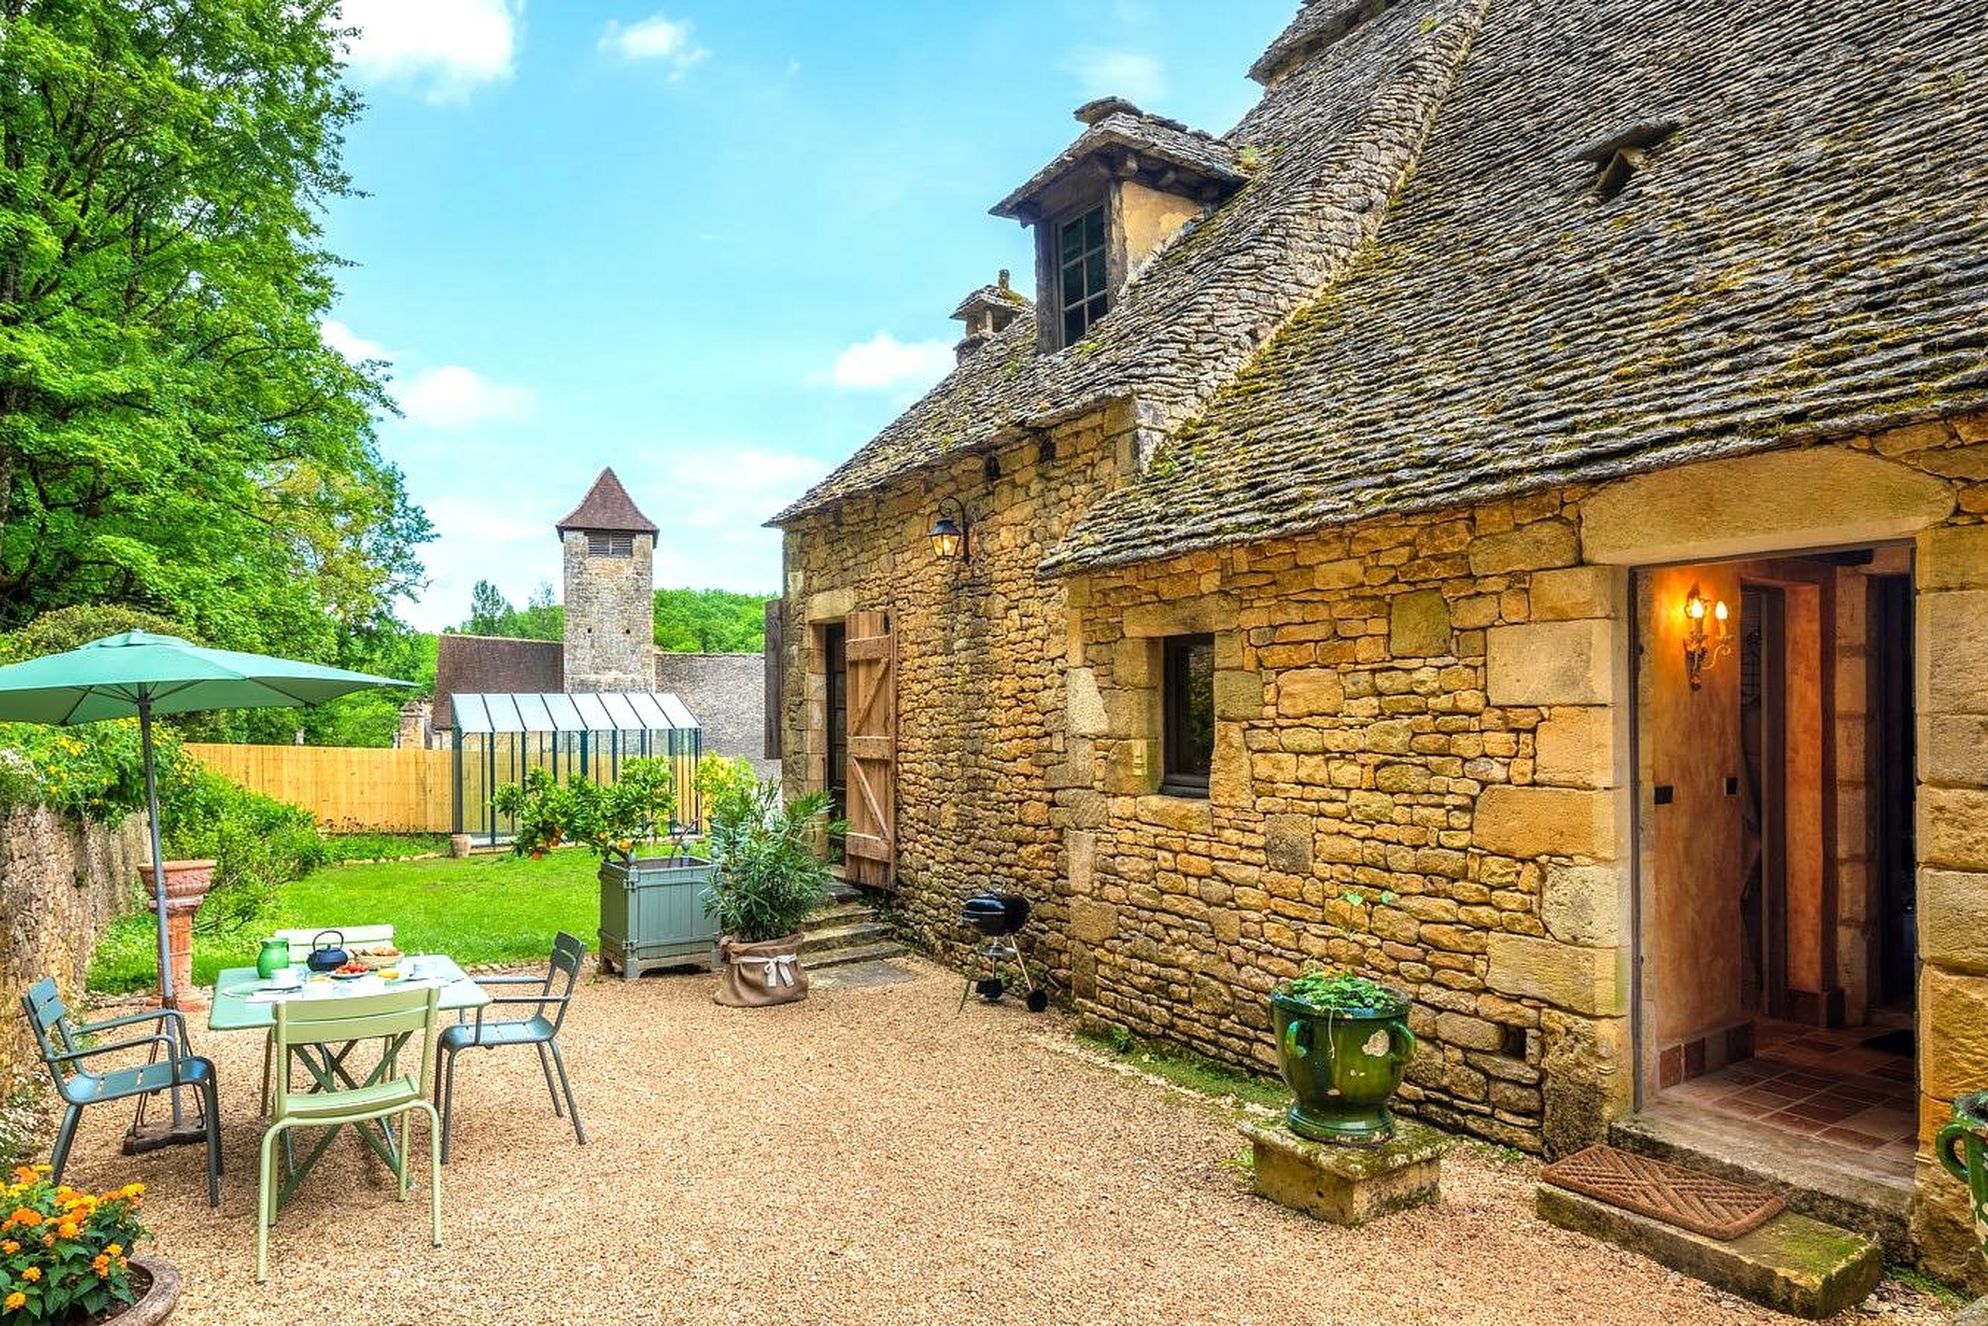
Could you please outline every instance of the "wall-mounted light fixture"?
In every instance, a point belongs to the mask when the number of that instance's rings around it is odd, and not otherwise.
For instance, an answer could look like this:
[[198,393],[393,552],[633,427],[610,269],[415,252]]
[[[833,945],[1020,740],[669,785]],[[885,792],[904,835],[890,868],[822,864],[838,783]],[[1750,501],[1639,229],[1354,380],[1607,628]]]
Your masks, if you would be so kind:
[[[929,533],[934,556],[943,560],[970,561],[967,518],[963,506],[957,499],[944,498],[940,502]],[[948,506],[957,514],[957,518],[947,513]]]
[[[1729,610],[1724,600],[1707,601],[1695,583],[1686,596],[1684,611],[1687,622],[1684,649],[1688,686],[1695,691],[1702,687],[1703,674],[1732,652]],[[1708,631],[1707,617],[1712,619],[1714,626]]]

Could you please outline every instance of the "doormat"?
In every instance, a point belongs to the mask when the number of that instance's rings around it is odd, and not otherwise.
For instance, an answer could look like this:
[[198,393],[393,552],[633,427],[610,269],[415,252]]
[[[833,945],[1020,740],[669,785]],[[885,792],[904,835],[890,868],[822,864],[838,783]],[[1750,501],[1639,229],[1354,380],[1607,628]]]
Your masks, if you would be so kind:
[[1604,1145],[1596,1145],[1542,1168],[1543,1181],[1618,1207],[1722,1241],[1733,1240],[1757,1227],[1784,1209],[1781,1197],[1708,1174]]
[[1880,1033],[1870,1037],[1861,1042],[1864,1048],[1897,1055],[1910,1056],[1915,1052],[1915,1032],[1909,1028],[1900,1028]]

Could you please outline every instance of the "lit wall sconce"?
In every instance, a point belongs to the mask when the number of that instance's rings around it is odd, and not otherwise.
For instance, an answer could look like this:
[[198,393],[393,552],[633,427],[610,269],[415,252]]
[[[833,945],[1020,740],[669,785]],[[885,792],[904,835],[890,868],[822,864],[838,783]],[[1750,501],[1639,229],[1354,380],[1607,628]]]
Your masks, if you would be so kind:
[[[941,500],[929,533],[934,556],[943,560],[970,561],[967,518],[962,504],[952,497]],[[946,513],[949,505],[958,518]]]
[[[1708,603],[1695,583],[1688,592],[1684,607],[1687,624],[1684,646],[1687,678],[1690,689],[1695,691],[1701,688],[1703,674],[1732,652],[1728,607],[1722,599]],[[1708,631],[1707,622],[1708,615],[1715,624]]]

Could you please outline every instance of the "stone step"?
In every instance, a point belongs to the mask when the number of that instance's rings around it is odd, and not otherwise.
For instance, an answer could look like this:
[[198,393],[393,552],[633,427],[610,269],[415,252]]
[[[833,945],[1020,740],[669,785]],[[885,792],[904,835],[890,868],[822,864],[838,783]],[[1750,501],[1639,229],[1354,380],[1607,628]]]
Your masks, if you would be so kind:
[[803,965],[810,971],[820,971],[848,965],[901,956],[906,951],[902,945],[894,942],[880,942],[868,944],[857,944],[818,952],[803,949]]
[[1804,1138],[1768,1130],[1743,1119],[1661,1104],[1654,1108],[1614,1121],[1607,1137],[1612,1146],[1766,1190],[1782,1197],[1790,1211],[1876,1239],[1892,1261],[1911,1261],[1911,1244],[1908,1228],[1913,1179],[1908,1167],[1891,1173],[1872,1164],[1866,1169],[1862,1158]]
[[860,921],[805,930],[802,952],[809,957],[838,949],[893,941],[889,929],[875,920]]
[[877,920],[879,914],[875,908],[859,903],[843,903],[824,908],[802,923],[802,932],[807,933],[853,924],[866,923]]
[[1713,1239],[1542,1182],[1535,1191],[1538,1216],[1549,1223],[1617,1245],[1720,1289],[1790,1315],[1816,1320],[1831,1317],[1863,1301],[1883,1277],[1883,1254],[1876,1241],[1787,1210],[1731,1242]]

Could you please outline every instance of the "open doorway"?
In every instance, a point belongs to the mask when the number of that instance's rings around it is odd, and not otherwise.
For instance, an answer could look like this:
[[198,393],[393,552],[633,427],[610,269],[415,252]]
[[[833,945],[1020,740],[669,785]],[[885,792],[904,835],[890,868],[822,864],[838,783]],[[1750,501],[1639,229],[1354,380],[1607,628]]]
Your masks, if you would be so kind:
[[1908,1182],[1917,1132],[1913,1028],[1911,572],[1909,549],[1887,546],[1648,569],[1637,574],[1637,839],[1639,906],[1638,1082],[1645,1110],[1689,1112],[1809,1164]]
[[822,627],[822,644],[826,680],[825,785],[832,801],[831,819],[846,820],[848,804],[847,772],[848,758],[848,679],[845,623],[838,621]]

